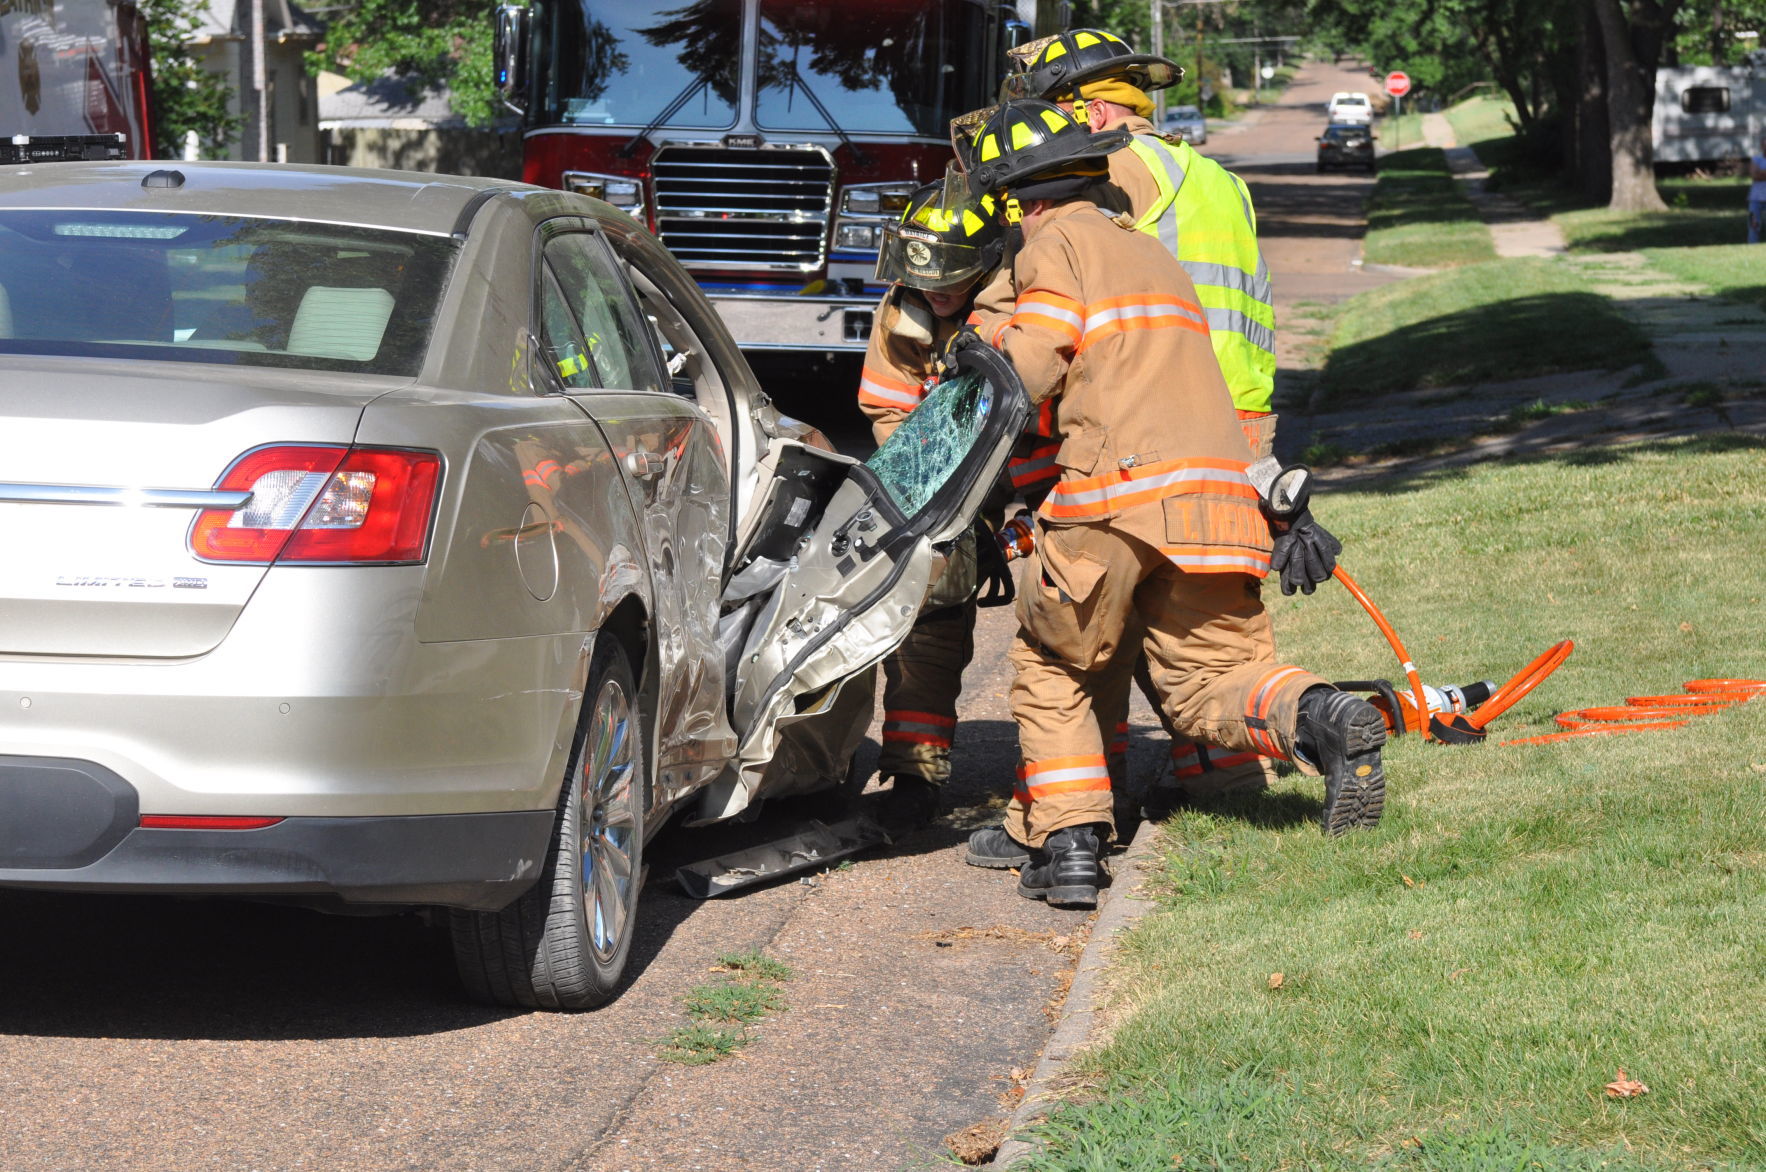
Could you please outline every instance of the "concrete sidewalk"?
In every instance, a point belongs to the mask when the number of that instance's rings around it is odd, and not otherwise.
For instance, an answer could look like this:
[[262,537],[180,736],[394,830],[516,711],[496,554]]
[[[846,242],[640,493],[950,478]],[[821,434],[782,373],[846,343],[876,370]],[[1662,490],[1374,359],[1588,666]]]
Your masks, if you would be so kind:
[[1501,258],[1558,256],[1567,252],[1565,241],[1557,225],[1511,198],[1487,189],[1488,171],[1472,149],[1457,144],[1451,125],[1443,114],[1432,113],[1423,115],[1422,124],[1426,144],[1444,150],[1450,170],[1489,227],[1497,254]]

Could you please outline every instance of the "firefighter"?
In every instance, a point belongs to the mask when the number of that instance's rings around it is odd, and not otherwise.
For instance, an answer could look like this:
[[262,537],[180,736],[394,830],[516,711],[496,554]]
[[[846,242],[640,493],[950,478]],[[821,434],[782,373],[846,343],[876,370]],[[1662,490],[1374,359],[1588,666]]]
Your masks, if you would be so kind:
[[[1276,366],[1273,304],[1268,273],[1257,244],[1255,214],[1248,191],[1241,179],[1176,136],[1162,134],[1148,121],[1155,107],[1147,92],[1174,85],[1184,71],[1169,59],[1137,53],[1124,40],[1102,29],[1076,29],[1013,50],[1019,69],[1002,86],[1003,96],[1033,97],[1060,104],[1092,132],[1123,129],[1134,136],[1125,149],[1111,154],[1108,205],[1129,211],[1137,229],[1157,238],[1182,263],[1194,283],[1210,327],[1210,340],[1255,458],[1273,454],[1276,420],[1271,404]],[[1172,785],[1156,787],[1149,799],[1149,810],[1162,811],[1176,800],[1263,789],[1274,772],[1272,763],[1254,753],[1238,753],[1171,735]],[[1151,699],[1144,660],[1115,667],[1122,678],[1132,670]],[[1120,689],[1125,714],[1127,681],[1124,677],[1105,692]]]
[[1275,662],[1259,585],[1275,559],[1312,586],[1334,568],[1336,542],[1304,512],[1276,534],[1246,473],[1252,457],[1209,343],[1206,316],[1187,273],[1161,244],[1087,198],[1107,176],[1106,158],[1132,139],[1123,129],[1090,135],[1059,106],[1026,98],[1004,102],[978,131],[970,149],[973,190],[993,194],[1023,242],[1012,261],[1013,313],[978,313],[954,345],[992,344],[1011,360],[1034,404],[1051,403],[1061,476],[1037,512],[1037,540],[1020,576],[1011,704],[1020,737],[1020,779],[1003,825],[975,832],[967,860],[985,866],[1022,858],[1019,893],[1059,905],[1086,906],[1096,900],[1100,852],[1114,833],[1104,741],[1091,711],[1096,681],[1134,626],[1141,628],[1162,710],[1180,731],[1229,748],[1289,759],[1326,780],[1322,827],[1331,834],[1377,823],[1384,802],[1383,720],[1375,707],[1300,668]]
[[[958,174],[913,192],[899,222],[886,228],[875,275],[891,285],[875,313],[857,399],[879,445],[896,429],[937,380],[937,362],[971,310],[977,289],[1001,264],[1004,235],[992,196],[970,199],[966,181]],[[890,783],[883,799],[885,820],[897,828],[925,824],[939,812],[939,791],[948,780],[961,676],[972,655],[976,581],[974,544],[967,537],[955,552],[904,643],[884,663],[884,721],[878,771]]]

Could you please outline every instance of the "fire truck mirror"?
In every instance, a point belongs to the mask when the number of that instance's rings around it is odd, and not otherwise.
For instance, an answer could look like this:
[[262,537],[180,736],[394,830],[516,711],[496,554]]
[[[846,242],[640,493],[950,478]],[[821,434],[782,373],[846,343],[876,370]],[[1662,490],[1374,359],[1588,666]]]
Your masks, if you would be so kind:
[[506,105],[517,112],[524,112],[527,83],[527,49],[530,12],[525,6],[505,4],[498,7],[495,14],[493,52],[496,87]]

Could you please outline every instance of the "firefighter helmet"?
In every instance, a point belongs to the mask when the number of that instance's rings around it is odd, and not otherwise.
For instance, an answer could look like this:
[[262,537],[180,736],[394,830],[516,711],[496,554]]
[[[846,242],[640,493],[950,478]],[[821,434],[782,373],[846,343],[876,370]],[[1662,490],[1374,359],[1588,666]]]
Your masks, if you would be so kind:
[[1005,191],[1009,196],[1031,198],[1056,198],[1091,180],[1107,176],[1105,156],[1129,144],[1133,137],[1124,129],[1090,133],[1057,105],[1034,99],[1007,101],[996,108],[970,140],[968,169],[971,188],[974,192]]
[[989,192],[971,197],[966,182],[954,165],[944,181],[925,185],[911,195],[899,222],[885,226],[875,273],[877,279],[930,291],[943,291],[961,287],[998,265],[1003,254],[1004,232],[998,221],[996,200]]
[[1064,32],[1021,45],[1009,52],[1017,69],[1002,82],[1000,99],[1034,98],[1055,101],[1077,97],[1080,85],[1108,78],[1120,78],[1141,91],[1164,89],[1176,83],[1185,73],[1174,61],[1155,55],[1135,53],[1129,44],[1106,30],[1086,28]]

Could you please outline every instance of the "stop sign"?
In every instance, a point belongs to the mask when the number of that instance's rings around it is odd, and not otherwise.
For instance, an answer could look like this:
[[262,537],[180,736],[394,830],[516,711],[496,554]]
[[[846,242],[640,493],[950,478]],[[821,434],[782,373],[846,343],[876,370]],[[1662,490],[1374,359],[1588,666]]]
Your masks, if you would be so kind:
[[1411,88],[1411,80],[1405,72],[1395,71],[1387,75],[1384,85],[1386,92],[1395,97],[1401,97],[1407,94]]

